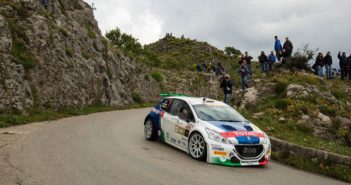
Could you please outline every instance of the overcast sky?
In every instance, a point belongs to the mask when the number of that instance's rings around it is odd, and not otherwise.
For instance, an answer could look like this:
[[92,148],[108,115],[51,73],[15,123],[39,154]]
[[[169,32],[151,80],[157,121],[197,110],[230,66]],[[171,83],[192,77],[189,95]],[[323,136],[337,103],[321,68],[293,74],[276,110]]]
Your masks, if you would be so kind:
[[339,50],[346,51],[349,55],[351,51],[351,0],[98,0],[97,0],[84,0],[89,3],[94,3],[96,8],[95,15],[103,34],[117,26],[124,32],[131,34],[138,39],[143,44],[154,42],[170,32],[179,37],[183,34],[186,37],[209,42],[209,43],[222,49],[226,46],[233,46],[243,51],[248,51],[256,58],[261,50],[268,51],[272,50],[274,41],[273,36],[278,35],[282,41],[287,36],[290,38],[296,48],[302,48],[303,44],[310,44],[311,48],[319,48],[323,52],[329,50],[336,54]]

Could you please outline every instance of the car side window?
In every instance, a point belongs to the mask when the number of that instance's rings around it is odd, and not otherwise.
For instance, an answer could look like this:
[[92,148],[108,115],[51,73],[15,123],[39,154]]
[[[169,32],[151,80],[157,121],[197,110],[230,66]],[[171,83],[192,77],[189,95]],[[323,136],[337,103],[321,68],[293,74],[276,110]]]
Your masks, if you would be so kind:
[[173,99],[172,105],[170,110],[170,114],[171,114],[175,116],[179,116],[179,113],[182,105],[182,101],[177,99]]
[[170,110],[172,103],[172,99],[166,98],[163,100],[162,101],[160,105],[161,109],[166,112],[170,112]]
[[195,122],[194,116],[188,104],[184,101],[182,102],[182,106],[179,112],[179,118],[185,120],[183,121],[191,122]]
[[189,106],[186,102],[182,100],[174,99],[172,105],[170,113],[175,116],[177,116],[181,119],[185,121],[189,121],[194,122],[195,120],[192,112]]

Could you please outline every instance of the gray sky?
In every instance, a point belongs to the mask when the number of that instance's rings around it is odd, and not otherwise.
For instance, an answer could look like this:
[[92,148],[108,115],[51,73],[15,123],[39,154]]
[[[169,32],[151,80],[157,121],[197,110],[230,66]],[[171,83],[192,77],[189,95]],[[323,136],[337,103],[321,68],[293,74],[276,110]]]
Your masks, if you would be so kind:
[[[302,48],[303,44],[309,44],[314,49],[318,48],[323,52],[330,50],[335,55],[339,50],[346,51],[349,55],[351,51],[351,0],[97,0],[84,0],[89,3],[94,2],[96,8],[95,15],[103,34],[108,30],[118,27],[124,32],[131,34],[138,39],[143,44],[154,42],[165,35],[165,33],[170,32],[179,37],[183,34],[186,37],[208,42],[213,45],[222,49],[226,46],[233,46],[243,51],[249,51],[252,56],[256,58],[261,50],[268,51],[272,50],[274,41],[273,36],[278,35],[282,41],[287,35],[293,43],[295,48]],[[334,63],[339,61],[334,57]]]

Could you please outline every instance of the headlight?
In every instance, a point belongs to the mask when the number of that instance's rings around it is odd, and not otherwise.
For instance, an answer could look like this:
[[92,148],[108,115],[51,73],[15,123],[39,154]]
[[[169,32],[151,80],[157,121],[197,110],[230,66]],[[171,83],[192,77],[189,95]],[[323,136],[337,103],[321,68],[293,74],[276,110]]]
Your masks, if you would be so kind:
[[265,138],[264,136],[263,144],[267,144],[269,141],[269,137],[265,134],[264,133]]
[[209,139],[211,139],[218,142],[226,144],[231,144],[231,142],[227,139],[220,135],[221,134],[211,129],[207,128],[205,128],[206,131],[208,135]]

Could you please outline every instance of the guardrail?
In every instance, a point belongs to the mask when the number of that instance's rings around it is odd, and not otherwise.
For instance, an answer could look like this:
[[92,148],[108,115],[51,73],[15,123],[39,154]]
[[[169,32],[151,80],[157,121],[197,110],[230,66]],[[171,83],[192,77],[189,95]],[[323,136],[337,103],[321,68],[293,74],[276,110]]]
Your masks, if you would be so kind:
[[296,155],[308,157],[312,159],[315,158],[326,160],[328,160],[334,163],[351,166],[351,157],[338,154],[321,150],[301,146],[291,143],[272,137],[270,137],[272,148],[273,151],[284,152],[288,152],[292,155]]

